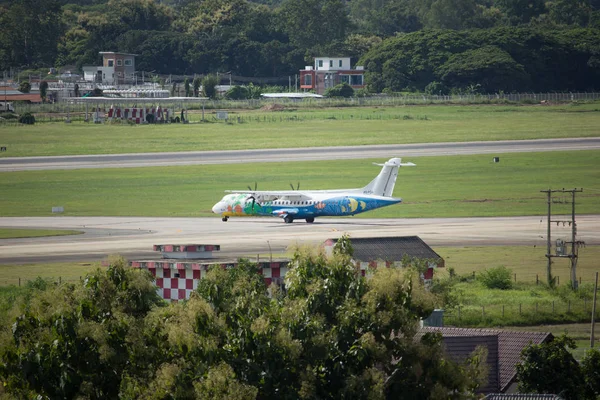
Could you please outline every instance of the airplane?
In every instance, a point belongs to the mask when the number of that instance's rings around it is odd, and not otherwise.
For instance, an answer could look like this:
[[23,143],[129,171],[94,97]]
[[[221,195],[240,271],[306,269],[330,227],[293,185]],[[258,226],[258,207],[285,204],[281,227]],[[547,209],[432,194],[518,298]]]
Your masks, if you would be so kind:
[[263,191],[251,190],[235,191],[227,190],[225,196],[213,206],[212,212],[220,215],[225,223],[231,216],[276,216],[282,218],[285,223],[291,223],[295,220],[303,219],[308,223],[313,223],[316,217],[329,216],[348,216],[399,203],[403,200],[392,196],[399,167],[406,166],[416,166],[413,162],[402,163],[400,158],[392,158],[383,164],[373,163],[375,165],[382,166],[380,173],[369,184],[362,188],[325,190],[298,190],[272,191]]

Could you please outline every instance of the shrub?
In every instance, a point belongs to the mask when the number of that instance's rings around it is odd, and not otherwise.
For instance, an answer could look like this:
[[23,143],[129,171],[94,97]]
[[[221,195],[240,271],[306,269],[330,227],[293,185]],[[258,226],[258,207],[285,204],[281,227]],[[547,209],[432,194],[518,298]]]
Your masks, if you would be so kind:
[[511,270],[503,266],[487,269],[479,275],[479,279],[483,285],[490,289],[499,289],[504,290],[512,288],[512,282],[511,278],[512,272]]
[[247,99],[248,97],[248,91],[246,87],[242,86],[232,86],[225,94],[225,98],[229,100],[238,100]]
[[19,117],[19,123],[23,124],[27,124],[32,125],[35,123],[35,119],[34,115],[28,112],[26,112]]
[[347,97],[345,98],[352,97],[354,94],[354,89],[347,83],[343,83],[337,85],[332,88],[327,89],[326,93],[325,91],[325,96],[330,97]]
[[447,87],[443,84],[440,82],[436,81],[432,81],[426,86],[424,90],[426,94],[433,95],[447,95],[449,91]]

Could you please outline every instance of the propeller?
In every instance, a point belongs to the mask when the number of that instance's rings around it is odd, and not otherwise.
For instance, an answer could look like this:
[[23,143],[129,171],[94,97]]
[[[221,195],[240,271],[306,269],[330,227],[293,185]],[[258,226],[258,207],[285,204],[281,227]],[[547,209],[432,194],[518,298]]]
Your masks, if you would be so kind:
[[[256,200],[253,193],[252,193],[248,199],[252,198],[252,204],[251,208],[253,211],[255,204]],[[257,189],[257,182],[255,182],[254,185],[254,190],[252,189],[250,185],[247,186],[249,191],[255,191],[256,193]]]

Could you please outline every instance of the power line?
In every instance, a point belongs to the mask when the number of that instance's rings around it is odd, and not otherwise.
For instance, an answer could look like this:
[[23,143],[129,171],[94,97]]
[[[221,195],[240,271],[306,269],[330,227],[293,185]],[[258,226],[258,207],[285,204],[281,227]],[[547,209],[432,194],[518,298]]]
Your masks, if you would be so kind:
[[[584,241],[576,241],[576,234],[577,231],[575,217],[575,193],[584,191],[581,189],[576,189],[566,190],[564,189],[552,190],[551,189],[540,191],[547,194],[548,215],[547,236],[547,252],[546,257],[548,258],[547,271],[547,280],[549,285],[553,287],[553,278],[551,273],[552,257],[564,257],[570,259],[571,267],[571,277],[572,287],[575,291],[578,286],[576,270],[578,255],[578,250],[580,246],[584,245]],[[552,254],[551,227],[551,223],[557,223],[557,227],[562,222],[564,227],[567,223],[571,228],[571,242],[566,242],[560,239],[556,240],[556,254]],[[552,220],[552,204],[571,204],[571,220]],[[556,193],[561,193],[564,197],[558,200],[552,197]],[[566,254],[566,247],[571,243],[571,250],[570,254]],[[570,193],[572,197],[570,201],[563,194]]]

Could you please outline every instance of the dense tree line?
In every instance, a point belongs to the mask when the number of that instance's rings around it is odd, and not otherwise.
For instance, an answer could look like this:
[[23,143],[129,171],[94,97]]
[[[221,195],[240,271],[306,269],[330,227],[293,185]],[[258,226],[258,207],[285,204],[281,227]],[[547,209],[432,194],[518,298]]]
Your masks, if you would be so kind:
[[[430,83],[435,87],[452,87],[464,90],[471,85],[481,85],[481,90],[575,90],[587,87],[597,88],[598,80],[592,70],[597,69],[599,48],[597,30],[600,26],[600,0],[352,0],[162,0],[0,0],[0,71],[12,68],[29,69],[67,66],[99,65],[99,51],[118,51],[138,54],[137,70],[164,74],[201,74],[225,72],[251,77],[273,77],[293,75],[304,65],[310,65],[314,56],[351,56],[355,62],[361,59],[374,64],[374,72],[386,75],[378,78],[372,75],[369,86],[375,90],[423,89]],[[386,66],[378,61],[382,56],[392,56]],[[410,49],[412,60],[397,52]],[[434,47],[411,50],[417,44]],[[543,79],[536,76],[541,69]]]
[[534,27],[501,27],[484,30],[468,30],[420,31],[388,39],[365,55],[360,61],[367,67],[366,79],[372,90],[378,92],[387,89],[394,91],[407,90],[426,90],[433,94],[446,94],[453,88],[489,93],[499,91],[508,92],[590,90],[598,89],[600,85],[600,30],[587,28],[551,30]]
[[454,363],[444,355],[440,335],[417,335],[418,321],[432,311],[433,297],[423,286],[414,270],[381,269],[369,281],[357,274],[349,258],[350,247],[344,238],[333,257],[297,251],[286,279],[286,294],[274,286],[268,288],[255,265],[246,262],[233,269],[212,269],[188,301],[168,305],[158,299],[149,274],[114,263],[105,271],[96,271],[77,284],[50,285],[42,281],[16,305],[0,326],[0,391],[19,398],[135,398],[158,399],[176,398],[281,399],[316,398],[380,399],[389,398],[425,399],[472,398],[473,392],[486,379],[480,367],[486,355],[480,350],[463,364]]

